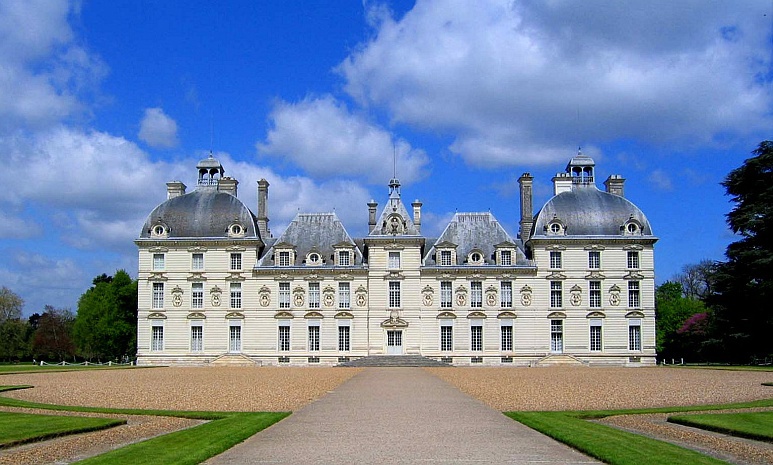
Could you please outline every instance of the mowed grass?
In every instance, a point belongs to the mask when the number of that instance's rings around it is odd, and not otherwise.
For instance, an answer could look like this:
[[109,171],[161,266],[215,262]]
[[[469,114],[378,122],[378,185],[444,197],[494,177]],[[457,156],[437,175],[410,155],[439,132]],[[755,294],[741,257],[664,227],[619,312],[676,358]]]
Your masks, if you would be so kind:
[[[30,402],[0,396],[0,405],[14,407],[46,409],[50,410],[107,413],[123,415],[146,415],[169,416],[203,420],[208,421],[198,426],[170,433],[126,446],[85,460],[77,463],[92,464],[179,464],[183,465],[200,463],[224,451],[245,440],[256,433],[288,416],[290,412],[211,412],[131,409],[118,409],[91,407],[68,406]],[[29,386],[0,386],[0,392],[31,387]],[[30,418],[28,422],[37,422],[36,418]],[[31,415],[31,417],[39,417],[43,415]]]
[[131,369],[144,369],[153,367],[142,367],[123,365],[119,366],[93,365],[48,365],[42,366],[30,364],[8,364],[0,366],[0,375],[9,374],[45,373],[67,372],[71,371],[100,370]]
[[717,432],[730,435],[763,441],[773,442],[773,412],[745,412],[743,413],[708,414],[677,415],[668,417],[668,421],[679,424]]
[[588,421],[614,415],[657,413],[677,413],[702,410],[716,410],[734,408],[773,407],[773,399],[751,402],[706,406],[670,407],[643,409],[597,411],[531,412],[505,412],[507,416],[592,457],[611,465],[668,464],[721,464],[725,462],[667,442],[628,432],[610,426]]
[[99,430],[109,428],[114,426],[126,424],[126,420],[120,419],[67,416],[43,415],[9,412],[0,412],[0,449],[8,448],[27,443],[45,440],[61,436]]

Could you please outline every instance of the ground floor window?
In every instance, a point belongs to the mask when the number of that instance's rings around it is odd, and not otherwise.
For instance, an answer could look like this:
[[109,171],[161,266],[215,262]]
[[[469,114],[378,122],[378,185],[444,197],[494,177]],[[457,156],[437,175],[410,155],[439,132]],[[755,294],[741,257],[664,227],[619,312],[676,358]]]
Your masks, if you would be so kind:
[[470,333],[471,337],[470,344],[470,351],[483,351],[483,328],[482,324],[473,324],[470,328]]
[[453,326],[449,324],[450,325],[444,325],[440,327],[440,351],[453,351]]
[[198,352],[203,350],[203,326],[191,326],[191,351]]
[[229,352],[236,353],[241,351],[241,326],[229,326]]
[[320,351],[320,327],[316,325],[312,326],[308,326],[308,351]]
[[287,325],[280,325],[278,329],[278,347],[280,351],[290,351],[290,328],[289,324]]
[[338,351],[350,351],[350,326],[338,326]]
[[633,319],[629,321],[629,350],[634,351],[641,351],[641,320]]
[[507,322],[511,324],[501,324],[500,328],[501,342],[501,351],[513,351],[513,327],[511,322]]
[[164,326],[153,326],[152,328],[151,347],[151,351],[163,351],[164,341]]
[[602,325],[600,320],[595,319],[590,321],[590,332],[589,336],[590,340],[590,351],[602,351]]
[[563,320],[551,320],[551,352],[556,353],[563,353]]

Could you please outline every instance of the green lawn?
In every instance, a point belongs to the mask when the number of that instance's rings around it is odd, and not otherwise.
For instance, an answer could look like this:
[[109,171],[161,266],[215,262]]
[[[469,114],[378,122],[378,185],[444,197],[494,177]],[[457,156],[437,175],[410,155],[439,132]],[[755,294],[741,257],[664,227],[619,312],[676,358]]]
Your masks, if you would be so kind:
[[670,422],[699,428],[726,434],[769,442],[773,442],[773,412],[748,412],[746,413],[704,414],[682,415],[671,416],[667,419]]
[[75,371],[92,370],[130,369],[144,369],[152,367],[141,367],[121,365],[122,366],[90,365],[86,366],[80,365],[47,365],[43,366],[28,364],[6,364],[0,366],[0,375],[9,374],[44,373]]
[[26,443],[49,439],[60,436],[104,429],[119,425],[125,424],[126,420],[119,419],[45,415],[5,412],[0,412],[0,450]]
[[773,406],[773,399],[750,402],[708,406],[670,407],[643,409],[599,411],[531,412],[505,412],[507,416],[568,445],[594,458],[613,465],[664,464],[720,464],[724,462],[688,449],[677,446],[667,442],[653,439],[587,420],[622,414],[669,413],[734,408],[749,408],[767,406]]
[[[290,412],[208,412],[184,411],[128,409],[68,406],[29,402],[0,396],[0,405],[55,410],[107,413],[126,415],[149,415],[170,416],[205,420],[209,421],[198,426],[160,436],[99,455],[78,463],[95,464],[197,464],[232,447],[272,424],[288,416]],[[0,392],[17,389],[27,388],[30,386],[0,386]]]

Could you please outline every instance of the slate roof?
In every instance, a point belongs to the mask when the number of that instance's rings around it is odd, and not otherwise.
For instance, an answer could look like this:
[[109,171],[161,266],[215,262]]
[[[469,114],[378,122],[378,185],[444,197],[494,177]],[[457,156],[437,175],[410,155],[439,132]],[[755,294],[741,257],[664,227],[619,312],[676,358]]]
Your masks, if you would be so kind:
[[514,265],[530,265],[521,249],[489,211],[483,213],[456,213],[441,235],[433,244],[424,257],[424,266],[431,266],[437,265],[435,260],[436,252],[436,246],[443,244],[455,244],[456,248],[458,264],[463,264],[470,252],[476,249],[483,253],[485,265],[495,265],[496,261],[493,257],[496,247],[505,245],[517,248],[516,256],[514,258]]
[[255,216],[238,198],[228,193],[219,191],[215,187],[207,188],[200,187],[193,192],[169,199],[156,207],[148,216],[140,234],[140,238],[150,238],[152,225],[163,223],[168,229],[168,239],[183,238],[228,238],[228,228],[238,221],[244,228],[244,238],[251,239],[259,238]]
[[560,193],[549,200],[536,215],[531,238],[546,237],[546,226],[555,218],[559,219],[566,225],[566,236],[621,236],[620,227],[632,217],[642,224],[642,236],[653,236],[652,230],[649,222],[641,210],[629,200],[623,197],[602,191],[592,185],[586,186],[574,186],[572,190]]

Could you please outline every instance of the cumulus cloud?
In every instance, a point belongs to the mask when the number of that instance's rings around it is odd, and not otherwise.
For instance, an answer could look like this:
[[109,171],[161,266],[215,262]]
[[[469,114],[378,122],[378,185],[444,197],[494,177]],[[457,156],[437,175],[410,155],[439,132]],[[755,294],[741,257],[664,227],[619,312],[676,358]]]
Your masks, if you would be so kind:
[[393,154],[396,150],[397,159],[396,163],[398,175],[403,182],[410,183],[423,177],[428,158],[423,150],[414,148],[407,141],[395,137],[387,131],[372,123],[362,114],[352,112],[341,102],[330,95],[319,97],[308,97],[297,103],[277,102],[269,116],[270,126],[265,142],[257,143],[258,152],[263,155],[284,158],[313,176],[326,177],[355,177],[367,179],[370,183],[386,183],[393,175]]
[[144,115],[140,123],[139,138],[150,146],[157,148],[169,148],[174,147],[178,144],[177,133],[177,124],[172,118],[165,114],[162,108],[148,108],[144,111]]
[[565,158],[565,148],[585,141],[602,142],[634,137],[650,143],[710,143],[719,134],[745,134],[770,126],[770,83],[766,77],[770,64],[767,3],[717,4],[705,9],[702,2],[649,2],[639,5],[610,3],[544,2],[463,1],[433,2],[420,1],[403,17],[395,20],[378,5],[367,14],[375,33],[336,68],[346,81],[345,90],[363,106],[386,109],[393,121],[451,135],[454,139],[449,148],[471,164],[489,166],[546,163]]

